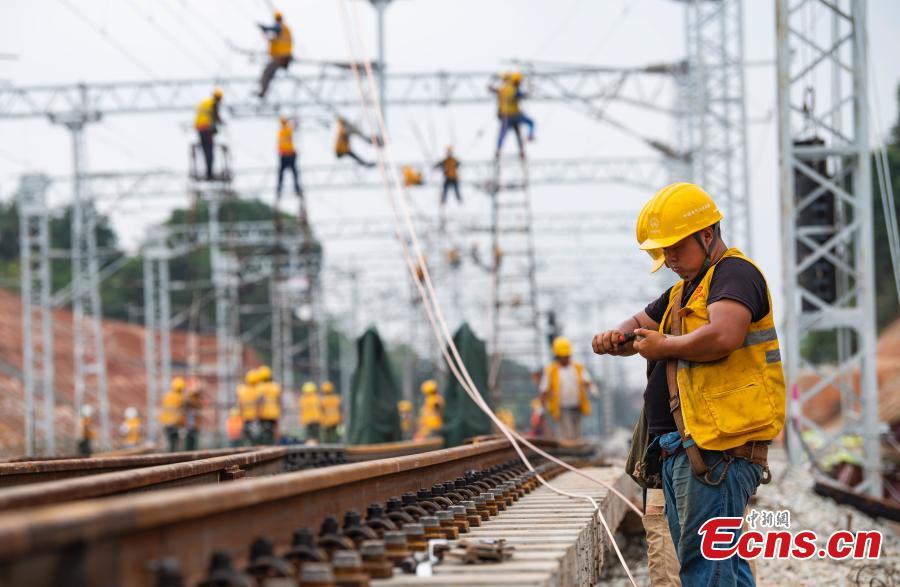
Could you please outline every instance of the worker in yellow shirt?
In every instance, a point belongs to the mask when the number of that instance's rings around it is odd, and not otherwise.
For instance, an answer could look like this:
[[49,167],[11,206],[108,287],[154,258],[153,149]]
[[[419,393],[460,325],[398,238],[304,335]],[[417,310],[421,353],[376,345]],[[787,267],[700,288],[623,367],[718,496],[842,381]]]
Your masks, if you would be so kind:
[[142,433],[142,422],[135,407],[131,406],[124,411],[124,420],[119,429],[120,436],[123,437],[125,446],[131,448],[138,446],[140,444]]
[[259,396],[259,401],[260,443],[270,445],[275,444],[278,424],[281,416],[281,386],[272,380],[272,371],[268,366],[264,365],[257,370],[257,389]]
[[283,69],[287,70],[292,60],[292,34],[290,28],[285,24],[281,11],[274,11],[274,25],[267,25],[259,24],[260,28],[269,40],[269,53],[270,59],[263,71],[260,83],[259,97],[264,98],[273,79],[278,69]]
[[222,89],[216,88],[211,97],[206,98],[199,103],[196,111],[195,124],[205,162],[206,180],[211,182],[214,178],[214,137],[218,130],[219,125],[223,124],[219,109],[223,94]]
[[319,440],[321,421],[322,423],[322,409],[320,397],[317,392],[317,388],[315,383],[310,381],[303,384],[300,402],[300,423],[305,428],[306,442],[309,444],[316,444]]
[[82,406],[81,415],[79,423],[79,441],[78,446],[80,455],[88,457],[92,454],[92,442],[96,437],[96,432],[93,417],[93,406],[86,404]]
[[341,398],[339,394],[334,393],[334,385],[329,381],[324,381],[321,386],[322,395],[321,398],[321,423],[324,443],[337,443],[339,440],[338,428],[342,422],[341,405]]
[[239,447],[242,443],[244,421],[240,414],[240,409],[236,407],[229,409],[229,415],[226,421],[226,431],[230,447]]
[[440,433],[443,423],[444,399],[438,392],[436,380],[427,380],[421,384],[421,389],[424,399],[419,415],[418,428],[415,436],[416,440],[421,440],[438,435]]
[[412,438],[413,432],[414,417],[413,416],[413,405],[411,401],[407,400],[402,400],[397,403],[397,408],[400,418],[402,437],[405,440]]
[[178,451],[181,431],[184,425],[184,398],[185,380],[181,377],[174,377],[171,382],[169,391],[164,395],[162,403],[162,409],[159,416],[160,422],[163,425],[168,445],[169,452],[174,452]]
[[255,445],[259,443],[259,424],[258,420],[259,404],[259,389],[257,388],[258,378],[256,370],[250,370],[245,375],[244,383],[238,386],[237,391],[237,405],[242,421],[242,435],[244,443],[251,446]]

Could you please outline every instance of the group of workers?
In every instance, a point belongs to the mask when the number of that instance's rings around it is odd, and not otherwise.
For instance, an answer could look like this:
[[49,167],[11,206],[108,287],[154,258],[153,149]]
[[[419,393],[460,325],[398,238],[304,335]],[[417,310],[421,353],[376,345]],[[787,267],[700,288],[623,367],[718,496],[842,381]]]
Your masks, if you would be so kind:
[[420,387],[422,401],[417,418],[414,413],[414,405],[412,401],[405,399],[398,402],[397,407],[400,418],[401,428],[404,439],[412,439],[418,441],[440,436],[443,427],[445,402],[443,396],[439,393],[437,381],[430,379],[423,382]]
[[184,441],[184,450],[191,451],[197,449],[200,424],[200,413],[203,407],[203,396],[199,385],[195,381],[188,387],[184,377],[177,376],[171,379],[169,390],[163,395],[161,410],[159,416],[159,421],[163,428],[167,443],[167,448],[171,453],[180,450],[182,438]]

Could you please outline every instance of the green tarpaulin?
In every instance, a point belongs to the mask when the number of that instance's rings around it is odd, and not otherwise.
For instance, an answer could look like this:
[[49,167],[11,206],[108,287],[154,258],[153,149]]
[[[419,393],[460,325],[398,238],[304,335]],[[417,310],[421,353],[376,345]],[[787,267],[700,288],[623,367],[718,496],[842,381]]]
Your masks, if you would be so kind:
[[352,378],[350,405],[350,422],[348,440],[351,444],[368,444],[397,441],[402,440],[397,404],[401,397],[389,363],[389,357],[375,328],[370,328],[357,340],[358,366]]
[[[490,434],[492,430],[492,421],[475,405],[452,375],[445,390],[445,412],[443,434],[446,446],[459,446],[468,438],[479,435]],[[488,372],[489,363],[485,343],[476,337],[468,325],[466,322],[460,326],[453,338],[464,364],[477,388],[484,396],[489,406],[494,406],[487,388]]]

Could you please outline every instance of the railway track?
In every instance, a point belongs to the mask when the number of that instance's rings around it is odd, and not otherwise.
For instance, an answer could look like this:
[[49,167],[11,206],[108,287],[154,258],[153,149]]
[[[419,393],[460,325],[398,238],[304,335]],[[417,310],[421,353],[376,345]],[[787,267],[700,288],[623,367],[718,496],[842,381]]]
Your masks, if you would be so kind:
[[[233,482],[174,488],[158,491],[82,499],[76,502],[12,507],[0,514],[0,585],[196,585],[207,579],[212,559],[224,569],[227,551],[232,569],[253,570],[264,558],[269,566],[284,558],[262,556],[265,551],[282,555],[309,542],[312,548],[365,552],[385,549],[385,540],[397,540],[397,535],[385,536],[378,508],[368,508],[377,503],[397,525],[404,521],[398,511],[414,517],[404,523],[415,523],[417,510],[434,514],[457,501],[472,501],[476,510],[517,498],[536,486],[536,480],[525,472],[510,445],[505,440],[487,440],[473,445],[416,454],[254,478],[235,477]],[[237,459],[275,462],[281,447],[214,457],[203,461],[233,462]],[[146,473],[149,468],[115,473],[119,483]],[[162,465],[170,468],[202,466],[202,461]],[[52,494],[49,484],[43,499],[53,501]],[[547,477],[558,472],[544,465]],[[387,447],[365,449],[372,455]],[[362,538],[375,540],[363,549]],[[369,518],[352,513],[369,511]],[[292,573],[297,574],[298,560],[294,561]],[[292,578],[283,586],[299,584]],[[266,574],[280,572],[267,567]]]

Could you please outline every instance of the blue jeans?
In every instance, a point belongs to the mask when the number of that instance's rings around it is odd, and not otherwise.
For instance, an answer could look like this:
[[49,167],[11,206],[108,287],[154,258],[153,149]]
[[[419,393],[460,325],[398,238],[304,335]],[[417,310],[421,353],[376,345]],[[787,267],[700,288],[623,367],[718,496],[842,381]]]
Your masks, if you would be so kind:
[[534,121],[523,113],[511,116],[505,116],[501,117],[501,125],[497,142],[497,149],[498,155],[501,150],[507,134],[510,129],[515,132],[520,152],[524,154],[524,148],[519,127],[522,123],[528,128],[529,140],[532,140],[534,135]]
[[[664,461],[662,472],[665,501],[665,512],[680,565],[680,580],[685,587],[753,586],[755,582],[748,562],[736,555],[728,559],[716,561],[707,560],[701,553],[701,537],[698,531],[704,522],[713,517],[743,517],[750,496],[754,494],[763,476],[763,467],[742,459],[733,459],[724,479],[718,486],[710,486],[700,482],[694,476],[685,451],[680,452]],[[705,462],[712,468],[709,479],[718,479],[726,463],[720,461],[722,453],[718,451],[703,451]],[[674,451],[681,441],[678,432],[660,436],[660,446],[667,451]],[[732,545],[740,534],[736,533]]]

